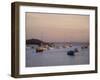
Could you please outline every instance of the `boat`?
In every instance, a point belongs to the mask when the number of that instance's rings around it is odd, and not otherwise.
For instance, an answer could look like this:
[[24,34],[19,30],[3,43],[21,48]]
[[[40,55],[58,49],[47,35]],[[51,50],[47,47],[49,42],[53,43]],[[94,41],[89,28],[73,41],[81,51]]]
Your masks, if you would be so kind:
[[76,49],[75,47],[74,52],[79,52],[77,48]]
[[87,49],[89,47],[87,46],[82,46],[81,49]]
[[74,56],[75,56],[75,52],[72,50],[71,50],[67,52],[67,55]]
[[48,49],[43,47],[40,47],[36,48],[36,50],[37,54],[38,52],[42,52],[47,50]]

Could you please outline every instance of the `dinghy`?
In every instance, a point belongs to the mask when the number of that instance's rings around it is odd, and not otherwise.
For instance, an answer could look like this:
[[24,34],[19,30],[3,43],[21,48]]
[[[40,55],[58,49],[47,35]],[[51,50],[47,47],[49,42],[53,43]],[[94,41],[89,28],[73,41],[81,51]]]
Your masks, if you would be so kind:
[[71,50],[67,52],[67,55],[74,56],[75,56],[75,52],[72,50]]

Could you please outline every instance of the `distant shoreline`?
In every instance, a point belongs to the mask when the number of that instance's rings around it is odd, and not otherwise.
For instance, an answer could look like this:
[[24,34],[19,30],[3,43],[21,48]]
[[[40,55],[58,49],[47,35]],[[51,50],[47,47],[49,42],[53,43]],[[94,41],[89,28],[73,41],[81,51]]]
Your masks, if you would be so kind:
[[66,41],[62,42],[49,42],[38,39],[27,39],[26,42],[27,45],[28,43],[27,44],[28,40],[31,45],[33,41],[34,44],[34,42],[43,43],[54,43],[57,44],[55,43],[59,44],[57,43],[61,44],[59,43],[63,44],[61,43],[72,44],[89,44],[89,42],[70,42]]

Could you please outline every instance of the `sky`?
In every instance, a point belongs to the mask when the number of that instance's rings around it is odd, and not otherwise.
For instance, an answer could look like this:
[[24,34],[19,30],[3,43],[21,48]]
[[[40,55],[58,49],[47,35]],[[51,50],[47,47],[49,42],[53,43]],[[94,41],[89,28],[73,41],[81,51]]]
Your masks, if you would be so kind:
[[89,42],[89,16],[87,15],[83,15],[67,14],[57,14],[43,13],[39,13],[27,12],[25,17],[26,22],[25,27],[26,25],[26,40],[29,39],[38,39],[48,42]]

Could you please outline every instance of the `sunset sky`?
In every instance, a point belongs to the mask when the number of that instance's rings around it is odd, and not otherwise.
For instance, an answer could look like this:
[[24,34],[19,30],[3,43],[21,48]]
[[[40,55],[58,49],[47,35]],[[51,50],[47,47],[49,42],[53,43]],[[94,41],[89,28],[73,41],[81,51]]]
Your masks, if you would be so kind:
[[38,13],[26,13],[26,39],[38,39],[49,42],[89,42],[89,16],[87,15],[88,16],[84,15],[80,15],[66,14],[68,15],[62,14],[54,14]]

